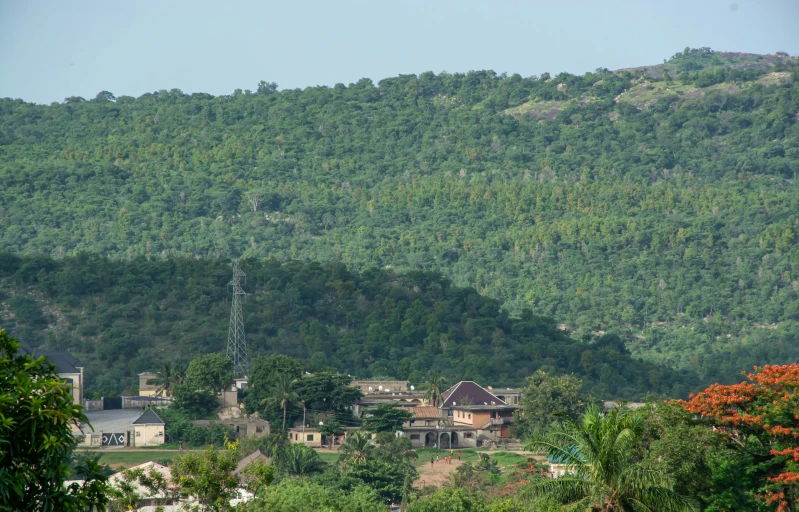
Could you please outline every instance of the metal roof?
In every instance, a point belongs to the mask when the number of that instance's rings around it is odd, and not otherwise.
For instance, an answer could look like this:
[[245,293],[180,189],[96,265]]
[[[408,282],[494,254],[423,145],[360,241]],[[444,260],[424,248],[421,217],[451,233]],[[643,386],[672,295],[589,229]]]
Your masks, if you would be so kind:
[[147,409],[142,415],[133,422],[133,425],[154,424],[166,424],[152,409]]

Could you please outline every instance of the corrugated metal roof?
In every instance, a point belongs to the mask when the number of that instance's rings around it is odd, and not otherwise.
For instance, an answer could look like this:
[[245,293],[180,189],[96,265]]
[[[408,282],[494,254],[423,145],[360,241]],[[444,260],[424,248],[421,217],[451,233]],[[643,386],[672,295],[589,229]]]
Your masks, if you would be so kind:
[[415,418],[439,418],[439,409],[434,406],[419,406],[409,409],[413,414]]

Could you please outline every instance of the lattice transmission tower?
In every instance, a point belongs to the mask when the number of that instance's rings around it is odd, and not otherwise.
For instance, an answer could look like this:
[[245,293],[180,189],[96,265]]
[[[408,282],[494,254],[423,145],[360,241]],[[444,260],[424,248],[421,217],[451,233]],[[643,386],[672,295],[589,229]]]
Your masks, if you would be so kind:
[[233,278],[227,285],[232,287],[232,301],[228,335],[227,352],[227,356],[233,361],[234,367],[234,376],[238,378],[246,376],[248,371],[248,362],[245,339],[244,322],[242,307],[242,298],[246,293],[241,286],[241,278],[244,278],[246,283],[246,274],[239,268],[238,261],[233,260]]

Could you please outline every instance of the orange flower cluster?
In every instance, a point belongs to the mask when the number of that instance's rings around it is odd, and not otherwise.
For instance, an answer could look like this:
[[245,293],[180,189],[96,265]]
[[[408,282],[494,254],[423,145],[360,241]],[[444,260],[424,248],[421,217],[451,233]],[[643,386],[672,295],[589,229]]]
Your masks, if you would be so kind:
[[747,375],[749,382],[732,385],[716,384],[680,403],[686,410],[710,422],[716,430],[723,432],[732,440],[738,440],[741,436],[754,435],[772,446],[770,454],[783,464],[781,473],[768,479],[774,485],[760,497],[770,504],[778,504],[778,511],[790,510],[799,479],[799,364],[792,365],[755,367],[754,372]]

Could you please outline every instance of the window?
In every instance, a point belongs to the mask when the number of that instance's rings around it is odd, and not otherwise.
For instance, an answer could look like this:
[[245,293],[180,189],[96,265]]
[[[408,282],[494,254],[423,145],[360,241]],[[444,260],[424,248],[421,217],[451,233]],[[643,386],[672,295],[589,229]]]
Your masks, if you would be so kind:
[[472,437],[472,433],[464,433],[464,438],[469,439],[473,438]]
[[471,419],[471,415],[472,416],[470,412],[468,415],[468,419]]
[[448,414],[447,412],[448,417],[450,417],[454,416],[454,414],[453,410],[448,410]]
[[312,434],[308,434],[307,437],[307,441],[313,441],[314,439],[314,435]]
[[411,434],[411,440],[418,440],[420,439],[420,435],[418,434]]

